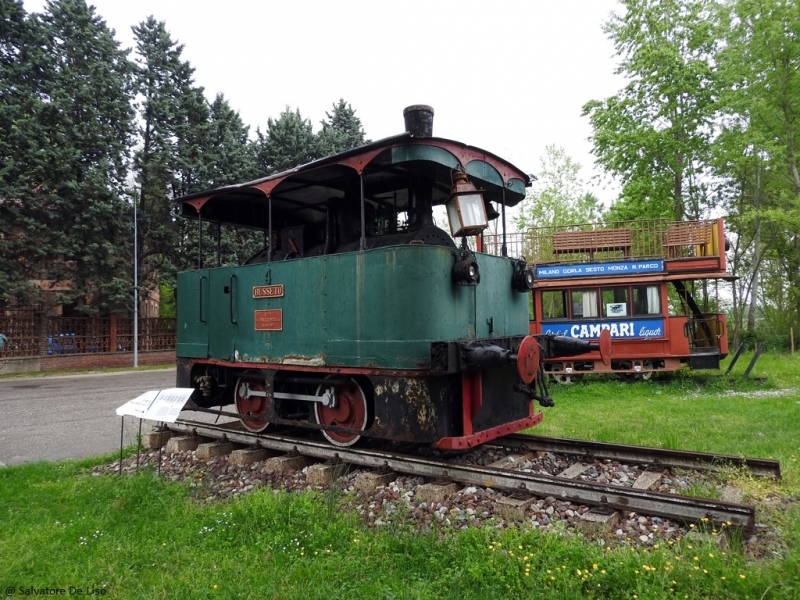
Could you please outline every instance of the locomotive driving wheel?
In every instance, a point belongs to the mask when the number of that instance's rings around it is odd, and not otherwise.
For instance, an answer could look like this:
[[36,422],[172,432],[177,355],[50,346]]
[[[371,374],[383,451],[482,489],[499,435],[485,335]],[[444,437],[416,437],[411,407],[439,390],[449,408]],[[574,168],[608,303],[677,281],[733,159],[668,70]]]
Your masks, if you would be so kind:
[[[335,401],[333,406],[326,406],[320,402],[314,402],[314,410],[317,423],[321,425],[338,427],[362,431],[366,430],[369,419],[369,408],[365,394],[357,382],[351,378],[342,386],[337,386],[334,390]],[[323,429],[322,434],[333,445],[345,447],[355,444],[362,436],[356,433],[345,433]],[[317,390],[317,396],[322,395],[328,386],[321,385]]]
[[237,381],[234,393],[236,410],[244,427],[253,432],[262,432],[268,427],[269,421],[259,420],[246,417],[261,417],[271,412],[272,399],[268,397],[267,386],[263,376],[256,371],[247,371]]

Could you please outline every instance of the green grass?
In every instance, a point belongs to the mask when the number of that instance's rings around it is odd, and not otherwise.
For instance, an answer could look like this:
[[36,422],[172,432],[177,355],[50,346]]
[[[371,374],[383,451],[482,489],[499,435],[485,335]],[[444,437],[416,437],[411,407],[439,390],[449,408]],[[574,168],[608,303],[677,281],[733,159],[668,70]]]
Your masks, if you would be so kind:
[[[33,464],[0,469],[0,588],[80,587],[107,590],[107,598],[349,598],[650,598],[800,598],[800,509],[795,501],[764,516],[782,541],[766,558],[745,557],[737,550],[736,537],[727,552],[707,543],[686,539],[647,550],[622,545],[607,549],[598,540],[587,542],[567,531],[544,534],[534,531],[484,529],[456,530],[441,528],[428,533],[366,527],[331,493],[288,493],[264,489],[226,503],[206,504],[197,500],[191,488],[144,472],[131,476],[92,476],[87,468],[103,459],[89,461]],[[772,455],[783,461],[786,481],[766,484],[764,494],[797,495],[797,468],[784,462],[798,454],[796,433],[800,411],[797,394],[754,399],[717,397],[727,391],[773,390],[797,386],[798,359],[765,356],[757,369],[765,384],[730,383],[720,376],[685,375],[663,386],[655,382],[622,385],[612,381],[553,388],[556,404],[537,433],[649,444],[659,443],[738,454]]]
[[544,422],[529,432],[541,435],[575,438],[764,458],[780,460],[784,479],[800,489],[800,356],[766,355],[759,359],[748,381],[741,377],[752,355],[741,356],[730,376],[724,376],[727,360],[721,372],[683,372],[656,380],[625,383],[611,376],[587,376],[582,382],[570,385],[551,384],[550,390],[557,406],[545,410]]
[[[648,551],[623,547],[611,550],[570,536],[513,530],[436,531],[429,533],[369,530],[318,493],[291,494],[264,489],[231,502],[208,506],[194,501],[189,487],[163,481],[151,474],[92,477],[82,468],[86,462],[16,466],[0,472],[2,516],[0,520],[0,588],[82,587],[108,590],[107,597],[142,598],[568,598],[794,598],[800,590],[797,550],[779,561],[749,562],[735,552],[722,553],[715,547],[686,541]],[[786,531],[789,548],[797,547],[800,532],[796,526]]]

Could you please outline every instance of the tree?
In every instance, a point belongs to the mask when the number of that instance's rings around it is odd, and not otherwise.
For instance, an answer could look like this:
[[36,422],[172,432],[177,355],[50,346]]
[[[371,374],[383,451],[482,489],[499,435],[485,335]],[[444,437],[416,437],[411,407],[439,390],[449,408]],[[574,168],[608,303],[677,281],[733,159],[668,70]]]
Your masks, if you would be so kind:
[[267,175],[284,171],[299,165],[305,164],[320,157],[318,145],[310,121],[302,118],[298,108],[294,112],[287,106],[277,119],[268,118],[267,131],[263,134],[257,129],[256,151],[257,163],[263,175]]
[[70,284],[55,297],[56,304],[72,304],[81,312],[107,311],[119,307],[127,295],[129,280],[125,267],[131,261],[119,239],[127,237],[130,230],[123,197],[127,172],[126,159],[131,140],[132,116],[129,93],[130,63],[105,24],[83,0],[60,0],[46,4],[47,12],[20,25],[18,9],[14,26],[25,47],[17,49],[18,55],[26,57],[26,63],[13,73],[17,78],[8,83],[6,99],[12,102],[11,143],[16,145],[12,164],[3,175],[7,185],[2,194],[4,207],[11,207],[11,236],[19,246],[10,258],[22,264],[25,277]]
[[724,47],[717,55],[722,91],[718,105],[722,132],[714,144],[717,174],[723,181],[723,191],[729,213],[728,222],[735,234],[733,261],[734,273],[741,276],[734,299],[734,311],[737,333],[742,329],[746,313],[748,330],[755,330],[757,309],[785,331],[800,322],[800,131],[797,125],[800,106],[800,4],[785,0],[730,0],[722,5],[721,18]]
[[594,131],[592,137],[597,163],[609,173],[620,178],[623,185],[621,200],[612,207],[611,218],[626,220],[645,217],[668,217],[679,220],[686,216],[698,218],[709,205],[705,180],[715,95],[712,59],[717,43],[712,0],[622,0],[624,15],[614,14],[605,26],[606,33],[613,39],[620,62],[617,73],[627,76],[629,83],[618,94],[603,101],[593,100],[584,105],[583,114],[589,118]]
[[133,28],[136,43],[137,59],[136,82],[139,97],[140,145],[134,159],[138,188],[139,261],[142,285],[153,289],[161,278],[173,279],[175,271],[185,267],[186,253],[181,252],[185,226],[174,218],[172,201],[175,197],[207,188],[207,181],[202,176],[204,142],[208,137],[209,113],[202,89],[195,86],[193,78],[194,68],[181,58],[183,46],[172,40],[164,22],[156,21],[152,16]]
[[563,149],[554,145],[547,145],[544,157],[540,157],[540,171],[537,179],[522,204],[520,212],[513,220],[516,226],[522,231],[538,227],[600,221],[601,217],[601,207],[597,198],[592,194],[584,190],[584,182],[579,178],[580,165],[574,162]]
[[[254,148],[248,138],[249,127],[244,125],[238,113],[232,109],[222,94],[218,94],[210,108],[210,115],[205,138],[201,143],[203,162],[200,166],[202,173],[200,177],[204,182],[204,189],[211,189],[252,180],[258,178]],[[263,235],[246,229],[226,226],[219,227],[207,225],[204,232],[203,248],[219,248],[219,262],[223,265],[239,265],[263,246]],[[186,224],[186,243],[190,248],[197,243],[197,228],[190,224]]]
[[26,133],[37,126],[35,115],[39,107],[38,87],[33,80],[35,73],[44,60],[43,52],[44,44],[40,38],[41,30],[33,20],[28,18],[20,0],[0,0],[0,110],[0,301],[16,301],[25,303],[33,290],[29,283],[28,267],[42,250],[34,241],[42,229],[36,220],[36,211],[32,205],[35,185],[30,179],[32,167],[29,163],[36,154],[34,138]]
[[249,127],[244,125],[238,112],[234,111],[222,94],[218,94],[210,107],[210,120],[208,130],[208,140],[204,149],[206,168],[205,178],[210,188],[239,183],[257,178],[256,159],[249,137]]
[[322,127],[317,135],[318,143],[318,152],[323,156],[331,155],[364,145],[369,142],[365,139],[365,134],[360,119],[355,115],[356,111],[341,98],[333,107],[332,113],[326,112],[326,119],[320,122]]

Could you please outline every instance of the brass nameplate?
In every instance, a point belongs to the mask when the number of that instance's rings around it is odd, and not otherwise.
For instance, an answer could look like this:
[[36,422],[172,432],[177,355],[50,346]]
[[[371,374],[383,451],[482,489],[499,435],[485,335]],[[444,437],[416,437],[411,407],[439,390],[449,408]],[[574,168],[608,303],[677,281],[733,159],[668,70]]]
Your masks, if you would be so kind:
[[284,286],[282,283],[277,285],[255,286],[253,288],[253,298],[275,298],[284,296]]

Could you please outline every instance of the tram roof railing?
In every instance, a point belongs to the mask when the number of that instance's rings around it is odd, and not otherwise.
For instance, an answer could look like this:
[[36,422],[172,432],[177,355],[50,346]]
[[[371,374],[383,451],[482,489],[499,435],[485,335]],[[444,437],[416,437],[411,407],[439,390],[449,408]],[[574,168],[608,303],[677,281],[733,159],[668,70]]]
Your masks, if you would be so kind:
[[[644,220],[558,225],[533,228],[526,231],[506,234],[507,256],[524,258],[529,264],[561,264],[612,261],[616,260],[661,258],[666,260],[703,258],[724,255],[725,242],[719,219],[686,221],[670,221],[666,219],[642,219]],[[489,254],[500,255],[504,238],[499,234],[483,234],[483,251]]]

